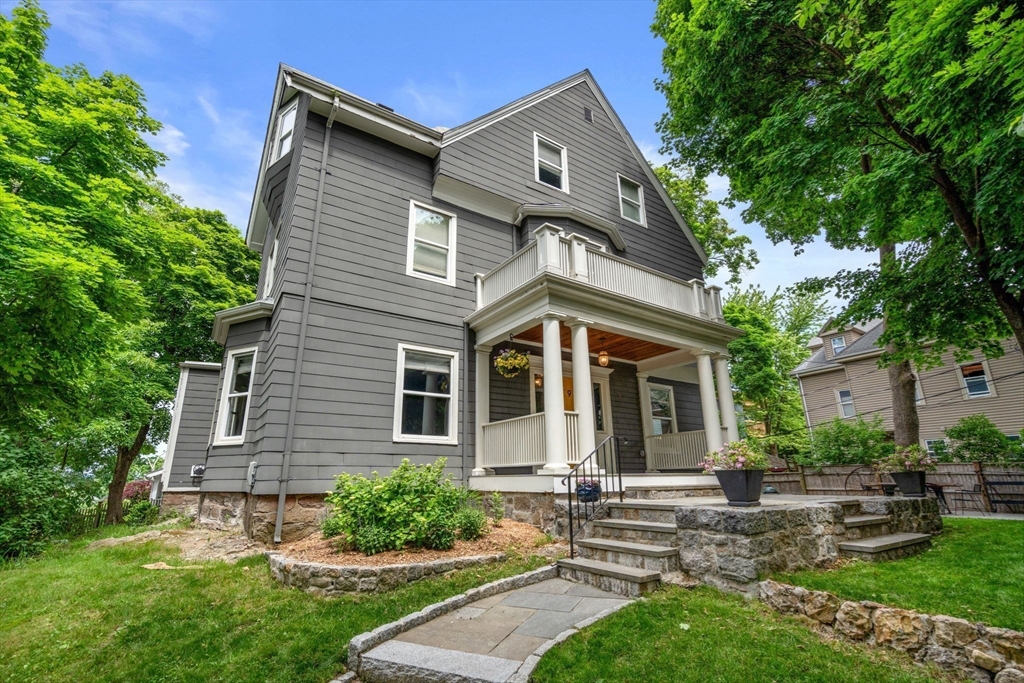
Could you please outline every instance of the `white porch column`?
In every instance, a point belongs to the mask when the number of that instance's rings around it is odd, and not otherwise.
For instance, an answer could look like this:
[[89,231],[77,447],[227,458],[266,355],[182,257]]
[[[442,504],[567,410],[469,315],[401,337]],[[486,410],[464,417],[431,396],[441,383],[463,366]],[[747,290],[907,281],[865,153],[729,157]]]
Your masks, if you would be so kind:
[[[653,434],[653,427],[651,410],[650,390],[648,384],[649,373],[645,372],[638,372],[637,377],[639,393],[642,430],[644,441],[644,449],[646,453],[648,446],[648,438]],[[649,457],[646,459],[647,465],[647,471],[650,472],[656,471],[651,467],[651,461]]]
[[483,425],[489,422],[489,383],[490,353],[493,347],[480,345],[475,347],[476,354],[475,363],[475,414],[476,420],[474,453],[475,461],[471,476],[483,476],[489,473],[483,465]]
[[709,451],[720,449],[723,443],[718,413],[718,405],[716,400],[711,357],[709,351],[700,351],[696,353],[699,389],[705,435]]
[[562,386],[562,358],[560,332],[560,315],[548,312],[542,316],[543,346],[545,435],[546,465],[538,472],[544,474],[564,474],[569,471],[566,449],[565,414]]
[[718,356],[715,360],[715,374],[717,382],[719,408],[723,425],[726,429],[729,441],[739,441],[739,435],[728,365],[728,356]]
[[596,449],[596,420],[593,396],[588,336],[588,326],[590,321],[575,319],[568,323],[571,330],[572,346],[572,365],[574,400],[575,410],[578,414],[578,462]]

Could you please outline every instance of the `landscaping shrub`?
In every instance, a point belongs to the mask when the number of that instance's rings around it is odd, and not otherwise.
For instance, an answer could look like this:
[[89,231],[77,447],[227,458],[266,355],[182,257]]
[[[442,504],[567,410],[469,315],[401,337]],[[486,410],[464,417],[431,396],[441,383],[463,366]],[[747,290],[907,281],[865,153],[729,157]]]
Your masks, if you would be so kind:
[[7,431],[0,429],[0,560],[40,552],[51,537],[62,532],[67,528],[80,501],[62,473],[53,463],[43,444],[18,441]]
[[141,480],[134,480],[127,483],[123,490],[123,500],[139,500],[148,499],[151,491],[152,482],[146,478]]
[[149,500],[138,500],[129,506],[124,517],[124,523],[130,526],[146,526],[155,523],[159,516],[159,508],[151,503]]
[[504,518],[504,504],[503,497],[500,491],[492,491],[490,498],[490,516],[495,526],[500,526],[502,521]]
[[961,419],[953,426],[945,430],[945,434],[953,444],[935,453],[941,460],[955,462],[998,462],[1024,459],[1024,449],[1019,441],[1015,442],[1002,433],[985,414],[975,414]]
[[796,461],[805,466],[819,467],[825,465],[848,465],[853,464],[868,465],[885,458],[893,453],[894,445],[887,438],[887,434],[882,426],[882,417],[877,415],[869,422],[858,416],[852,420],[836,417],[830,422],[818,425],[812,430],[810,451]]
[[460,530],[459,519],[469,519],[459,513],[478,501],[476,494],[453,484],[450,475],[443,475],[446,458],[440,458],[430,465],[413,465],[407,458],[389,476],[381,477],[375,471],[370,478],[344,473],[337,477],[335,490],[325,499],[332,510],[321,527],[326,537],[344,536],[346,543],[369,555],[388,550],[399,550],[409,545],[434,549],[447,549],[452,547]]
[[467,506],[458,511],[455,516],[455,525],[460,539],[469,541],[478,539],[485,534],[487,522],[487,517],[481,508]]

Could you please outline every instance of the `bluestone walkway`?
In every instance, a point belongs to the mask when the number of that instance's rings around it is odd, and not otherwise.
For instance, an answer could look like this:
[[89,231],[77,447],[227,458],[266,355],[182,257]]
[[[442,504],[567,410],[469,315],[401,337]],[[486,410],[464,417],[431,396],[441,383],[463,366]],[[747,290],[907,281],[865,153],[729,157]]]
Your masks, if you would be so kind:
[[435,680],[459,680],[503,683],[514,676],[527,658],[539,648],[575,625],[606,610],[630,602],[619,595],[560,579],[551,579],[533,585],[485,598],[414,628],[364,654],[364,665],[372,660],[375,673],[368,680],[386,680],[388,670],[394,674],[394,680],[419,680],[423,672],[430,670],[438,672]]

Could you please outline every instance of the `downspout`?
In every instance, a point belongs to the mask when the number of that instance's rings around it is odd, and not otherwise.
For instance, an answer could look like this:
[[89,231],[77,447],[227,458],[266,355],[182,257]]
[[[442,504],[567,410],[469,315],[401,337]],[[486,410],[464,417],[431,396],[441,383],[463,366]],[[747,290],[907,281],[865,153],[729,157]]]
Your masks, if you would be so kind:
[[290,463],[293,445],[298,393],[300,385],[309,312],[312,291],[315,262],[318,246],[324,189],[332,128],[339,105],[339,97],[335,96],[326,126],[319,172],[319,178],[304,292],[298,344],[290,398],[288,419],[279,485],[278,501],[274,533],[274,544],[280,544],[281,539],[288,485],[290,478]]

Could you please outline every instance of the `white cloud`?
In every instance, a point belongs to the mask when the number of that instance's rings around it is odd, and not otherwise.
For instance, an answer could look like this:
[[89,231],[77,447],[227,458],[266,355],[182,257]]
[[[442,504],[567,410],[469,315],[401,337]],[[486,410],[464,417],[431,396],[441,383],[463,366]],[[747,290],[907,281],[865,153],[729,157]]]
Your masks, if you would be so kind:
[[458,74],[451,74],[449,83],[434,82],[430,83],[419,83],[409,80],[395,94],[397,104],[408,107],[413,113],[410,117],[429,126],[443,125],[451,127],[464,122],[467,98],[467,90],[462,77]]
[[167,184],[171,192],[181,197],[186,205],[224,212],[231,223],[244,233],[248,218],[252,197],[251,179],[248,175],[244,176],[211,172],[184,164],[180,165],[172,160],[158,172],[160,180]]
[[200,94],[196,98],[203,111],[213,124],[220,124],[221,120],[219,112],[217,110],[204,95]]
[[164,124],[162,129],[155,137],[153,144],[155,148],[172,158],[181,156],[191,146],[183,132],[171,124]]
[[668,155],[661,153],[660,146],[645,140],[642,140],[637,143],[641,152],[648,162],[655,166],[661,166],[671,161],[672,157]]

